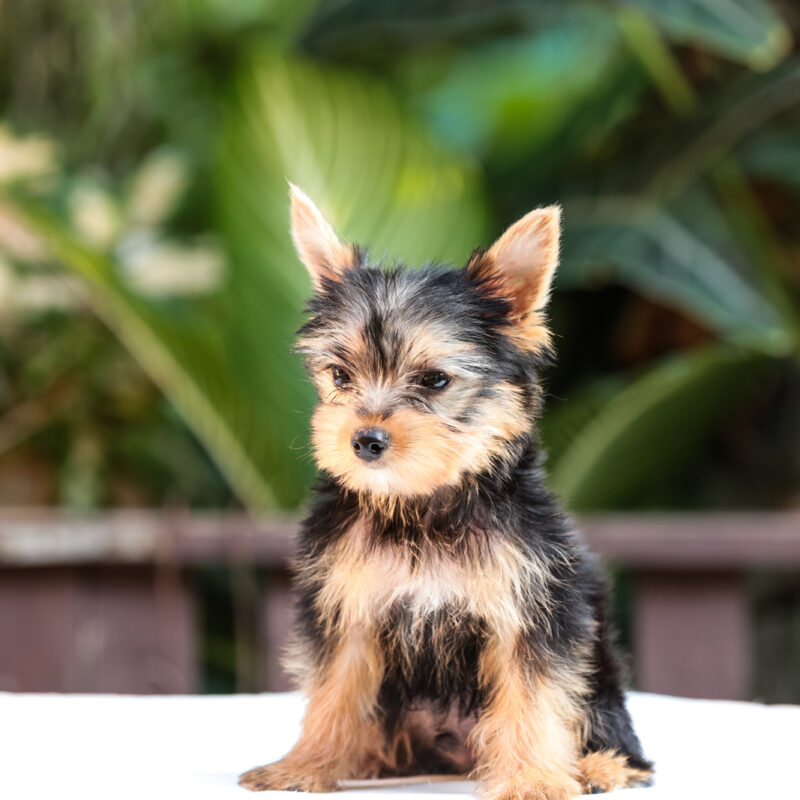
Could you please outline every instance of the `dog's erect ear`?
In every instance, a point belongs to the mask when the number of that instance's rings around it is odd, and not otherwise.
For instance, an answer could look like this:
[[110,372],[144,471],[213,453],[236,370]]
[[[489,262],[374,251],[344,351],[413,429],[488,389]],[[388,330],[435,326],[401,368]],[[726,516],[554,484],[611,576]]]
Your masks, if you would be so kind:
[[532,211],[510,226],[488,251],[473,258],[468,267],[470,273],[474,278],[496,282],[496,291],[511,301],[515,318],[522,319],[531,312],[541,311],[547,304],[551,283],[558,264],[560,233],[560,206],[551,206]]
[[291,215],[291,233],[298,255],[308,269],[316,289],[321,288],[323,278],[337,280],[343,271],[356,266],[356,256],[352,247],[341,243],[333,229],[310,198],[301,189],[290,183]]

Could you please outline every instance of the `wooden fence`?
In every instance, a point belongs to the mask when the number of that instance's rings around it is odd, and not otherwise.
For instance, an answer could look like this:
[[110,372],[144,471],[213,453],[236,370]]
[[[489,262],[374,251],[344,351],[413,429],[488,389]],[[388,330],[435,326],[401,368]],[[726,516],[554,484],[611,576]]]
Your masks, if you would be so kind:
[[[0,690],[39,691],[190,692],[198,690],[197,600],[190,575],[201,566],[224,563],[259,571],[254,638],[265,659],[254,688],[283,689],[288,685],[277,660],[288,630],[290,605],[287,568],[296,522],[291,519],[253,520],[243,514],[123,511],[76,517],[57,510],[0,511]],[[617,515],[585,518],[581,526],[592,549],[634,576],[632,632],[636,685],[642,690],[698,697],[744,699],[749,695],[751,660],[751,627],[746,578],[756,568],[800,569],[800,513],[717,513],[711,514]]]

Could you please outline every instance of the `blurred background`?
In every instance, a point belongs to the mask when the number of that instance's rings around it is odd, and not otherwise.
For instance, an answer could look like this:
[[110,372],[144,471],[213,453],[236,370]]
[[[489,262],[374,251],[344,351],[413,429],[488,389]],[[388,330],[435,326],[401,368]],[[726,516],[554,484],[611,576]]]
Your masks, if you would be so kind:
[[611,565],[617,591],[615,613],[636,686],[675,693],[800,703],[800,48],[800,7],[790,0],[382,0],[8,0],[0,5],[0,690],[248,692],[287,685],[276,660],[288,624],[286,558],[314,473],[307,435],[313,392],[290,348],[310,286],[288,237],[287,178],[307,190],[343,237],[365,243],[378,257],[462,262],[536,204],[563,203],[566,237],[550,315],[560,357],[547,374],[548,408],[541,425],[552,483]]

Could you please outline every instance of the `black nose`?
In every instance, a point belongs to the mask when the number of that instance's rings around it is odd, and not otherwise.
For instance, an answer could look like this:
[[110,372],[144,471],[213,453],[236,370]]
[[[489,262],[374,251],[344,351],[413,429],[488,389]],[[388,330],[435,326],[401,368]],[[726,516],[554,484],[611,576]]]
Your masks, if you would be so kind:
[[380,458],[384,451],[387,450],[390,444],[390,438],[387,432],[378,428],[364,429],[356,431],[351,440],[352,447],[356,455],[360,458],[367,461],[372,461]]

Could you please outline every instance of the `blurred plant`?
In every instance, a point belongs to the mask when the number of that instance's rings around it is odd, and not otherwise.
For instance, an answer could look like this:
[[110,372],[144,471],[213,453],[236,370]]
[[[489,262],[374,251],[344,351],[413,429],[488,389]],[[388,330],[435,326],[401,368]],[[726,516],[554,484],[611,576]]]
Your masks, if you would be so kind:
[[[88,280],[98,310],[182,411],[217,459],[240,494],[255,507],[296,504],[302,497],[310,475],[310,464],[289,450],[303,439],[311,397],[290,347],[307,290],[307,276],[296,260],[288,234],[286,176],[308,188],[346,236],[369,242],[374,249],[420,262],[424,257],[465,259],[476,232],[484,229],[474,167],[440,149],[402,113],[388,91],[366,79],[346,73],[334,75],[279,54],[259,52],[246,60],[240,68],[221,131],[217,179],[220,227],[227,239],[233,269],[211,303],[201,306],[184,299],[179,306],[154,304],[134,286],[125,285],[113,263],[68,226],[17,205],[17,210],[60,259]],[[363,119],[371,119],[369,131],[364,130]]]
[[[85,311],[84,284],[53,263],[42,239],[28,230],[17,212],[8,205],[0,205],[0,315],[2,376],[0,380],[0,501],[13,504],[55,503],[80,509],[107,504],[122,505],[173,502],[200,504],[230,502],[230,493],[153,385],[130,358]],[[81,175],[69,180],[67,203],[72,227],[98,247],[124,247],[129,237],[144,235],[169,213],[159,190],[159,214],[140,199],[154,179],[151,162],[146,162],[135,179],[129,203],[122,205]],[[6,128],[0,129],[0,184],[22,186],[38,192],[62,181],[54,145],[42,137],[17,138]],[[147,283],[136,272],[128,276],[129,283],[152,296],[171,296],[177,288],[173,279],[164,293],[164,275],[176,270],[174,264],[167,263],[155,288],[150,264]],[[183,250],[172,244],[182,263],[178,289],[197,292],[197,283],[187,283],[186,274],[195,265]],[[138,221],[139,229],[122,225],[128,218]],[[137,198],[145,213],[134,216]],[[123,258],[121,268],[131,269]]]
[[[243,499],[256,508],[297,505],[313,472],[304,453],[311,393],[288,349],[308,287],[288,241],[285,179],[304,186],[344,234],[394,258],[463,260],[470,248],[534,205],[557,200],[565,204],[566,236],[553,317],[565,351],[550,383],[556,398],[543,425],[554,484],[575,510],[636,504],[717,502],[713,479],[700,480],[702,444],[731,432],[731,416],[756,396],[785,410],[800,347],[797,162],[800,61],[793,51],[791,8],[781,15],[765,0],[565,2],[332,2],[223,4],[206,0],[153,4],[148,14],[133,15],[127,0],[104,0],[93,10],[95,30],[121,12],[131,30],[123,48],[81,51],[74,68],[77,99],[63,110],[72,128],[100,82],[106,110],[93,118],[99,174],[70,168],[46,193],[51,210],[14,191],[5,200],[6,213],[76,277],[93,307],[175,404]],[[785,469],[773,494],[740,491],[761,461],[751,453],[734,472],[722,502],[791,502],[800,480],[796,443],[788,439],[777,444]],[[8,91],[12,119],[30,122],[36,115],[32,102]],[[72,43],[84,39],[82,11],[64,6]],[[132,76],[119,88],[125,102],[111,103],[103,72]],[[85,137],[68,140],[65,163],[88,161]],[[745,425],[750,436],[767,436],[757,414]],[[118,167],[148,159],[132,179]],[[53,90],[43,71],[37,85],[43,98]],[[11,48],[11,58],[28,65],[33,56]],[[708,474],[720,475],[728,467],[716,462]],[[19,21],[34,24],[27,10]]]

